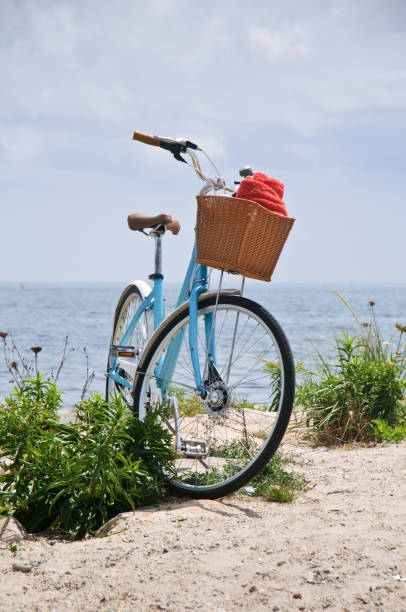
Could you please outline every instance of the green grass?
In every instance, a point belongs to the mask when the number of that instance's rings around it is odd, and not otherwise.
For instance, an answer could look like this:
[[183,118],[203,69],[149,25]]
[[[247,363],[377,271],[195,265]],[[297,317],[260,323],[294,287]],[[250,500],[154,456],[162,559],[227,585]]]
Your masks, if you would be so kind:
[[261,472],[249,483],[248,488],[255,491],[249,495],[257,497],[261,497],[269,501],[284,503],[288,503],[293,501],[297,498],[299,494],[307,489],[309,485],[304,476],[293,471],[289,471],[285,469],[286,464],[293,463],[293,458],[284,456],[277,452],[276,454]]
[[[248,491],[249,495],[263,498],[269,501],[284,502],[291,502],[308,486],[304,476],[285,469],[286,464],[294,462],[292,458],[283,456],[277,452],[265,467],[247,486],[242,488],[243,493]],[[223,471],[220,476],[214,469],[210,475],[210,482],[205,481],[204,484],[215,484],[219,479],[223,480],[225,475],[229,477],[237,473],[257,451],[256,444],[251,438],[246,440],[235,440],[226,445],[220,445],[216,448],[211,448],[211,456],[223,457],[229,461],[223,466]]]

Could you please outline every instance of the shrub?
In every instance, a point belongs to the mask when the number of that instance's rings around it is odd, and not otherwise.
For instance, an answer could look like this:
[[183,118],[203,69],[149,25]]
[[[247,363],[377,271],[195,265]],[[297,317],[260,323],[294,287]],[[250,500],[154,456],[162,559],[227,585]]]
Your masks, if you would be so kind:
[[399,442],[406,439],[406,422],[401,423],[397,425],[393,426],[390,425],[381,419],[377,419],[372,422],[372,430],[375,437],[379,440],[387,442]]
[[167,495],[165,471],[170,471],[174,457],[169,434],[158,422],[157,415],[151,412],[143,422],[136,420],[125,403],[118,398],[108,404],[98,395],[92,395],[87,401],[83,401],[76,407],[76,423],[65,425],[59,422],[57,411],[61,404],[61,398],[54,383],[46,381],[39,374],[34,378],[27,380],[21,389],[16,388],[0,407],[0,469],[0,514],[14,515],[31,531],[50,528],[63,530],[73,536],[82,536],[95,530],[112,516],[158,500]]
[[[87,400],[83,399],[93,375],[88,369],[80,403],[76,407],[75,422],[67,425],[60,422],[58,412],[62,405],[61,394],[55,385],[67,354],[67,338],[60,364],[54,376],[43,377],[38,371],[37,357],[41,347],[31,347],[36,361],[31,366],[22,356],[12,340],[10,348],[6,343],[7,333],[0,332],[6,365],[15,383],[14,391],[0,405],[0,517],[13,515],[21,521],[29,531],[58,530],[71,537],[85,536],[92,533],[106,521],[119,513],[162,500],[168,494],[167,481],[171,474],[176,455],[169,431],[162,425],[165,409],[151,410],[143,421],[136,420],[127,404],[118,397],[107,403],[100,395],[94,394]],[[255,494],[276,501],[292,501],[305,485],[303,479],[282,470],[280,458],[273,458],[253,484]],[[175,390],[181,414],[193,417],[203,410],[197,399],[187,403],[181,390]],[[236,470],[242,449],[236,447]],[[280,384],[278,374],[275,385]]]
[[374,302],[370,302],[371,312],[371,323],[362,323],[351,309],[360,326],[360,332],[352,337],[344,332],[342,338],[335,338],[336,363],[332,364],[319,353],[319,367],[317,372],[305,372],[302,383],[297,386],[296,402],[304,411],[306,425],[310,426],[315,437],[321,442],[330,443],[372,439],[376,439],[377,426],[373,426],[373,421],[380,420],[393,428],[405,421],[405,410],[404,399],[406,384],[406,352],[402,342],[406,327],[396,324],[400,334],[395,351],[389,342],[383,342],[374,312]]

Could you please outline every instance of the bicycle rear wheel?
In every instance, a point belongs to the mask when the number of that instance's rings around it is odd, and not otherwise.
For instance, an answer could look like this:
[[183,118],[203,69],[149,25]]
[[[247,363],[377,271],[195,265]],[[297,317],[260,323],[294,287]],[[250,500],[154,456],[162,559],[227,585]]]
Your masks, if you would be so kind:
[[[163,325],[139,365],[134,388],[134,410],[142,419],[147,411],[159,407],[166,425],[171,433],[177,456],[169,485],[178,494],[203,498],[217,498],[235,491],[255,476],[268,462],[278,447],[288,424],[293,404],[295,387],[294,364],[289,344],[280,326],[270,313],[257,303],[239,296],[221,295],[216,308],[216,295],[200,297],[198,312],[198,358],[205,389],[203,393],[197,392],[189,346],[189,306],[185,305]],[[178,354],[167,378],[163,378],[160,368],[171,345],[179,341]],[[207,358],[208,333],[214,339],[215,353],[212,360]]]
[[[114,358],[109,350],[107,367],[106,388],[106,400],[116,396],[121,393],[122,397],[128,404],[132,405],[133,399],[131,394],[134,375],[139,359],[146,344],[153,331],[153,313],[152,308],[143,313],[129,339],[126,341],[126,345],[134,347],[135,356],[131,359],[125,358]],[[122,294],[116,308],[113,326],[112,345],[120,345],[123,337],[143,300],[143,297],[139,289],[136,285],[130,285]],[[115,380],[109,375],[112,369],[122,378],[129,382],[131,386],[127,386]]]

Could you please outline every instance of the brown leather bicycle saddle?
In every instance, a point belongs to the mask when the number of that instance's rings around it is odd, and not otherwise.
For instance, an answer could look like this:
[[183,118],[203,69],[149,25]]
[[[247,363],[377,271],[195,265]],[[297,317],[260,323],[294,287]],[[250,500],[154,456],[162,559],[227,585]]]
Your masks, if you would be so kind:
[[180,229],[180,222],[169,214],[163,213],[153,216],[146,215],[141,213],[132,213],[128,215],[128,225],[131,230],[141,230],[147,228],[152,228],[162,224],[175,235],[179,233]]

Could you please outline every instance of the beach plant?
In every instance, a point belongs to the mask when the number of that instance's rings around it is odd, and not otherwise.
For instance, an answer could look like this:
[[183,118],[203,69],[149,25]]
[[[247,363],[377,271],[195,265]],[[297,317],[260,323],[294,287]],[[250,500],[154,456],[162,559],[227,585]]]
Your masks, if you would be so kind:
[[[269,387],[269,393],[270,403],[260,406],[256,406],[252,405],[251,407],[257,409],[276,412],[279,406],[282,387],[281,369],[279,362],[275,362],[262,358],[251,356],[255,359],[264,362],[263,370],[268,374],[270,386]],[[244,401],[246,408],[248,403]]]
[[[43,347],[39,346],[33,346],[29,348],[34,357],[31,360],[20,351],[10,333],[0,331],[0,341],[2,345],[4,361],[6,367],[11,377],[10,382],[17,386],[20,390],[24,388],[26,381],[30,381],[31,377],[37,375],[39,371],[38,360]],[[61,357],[57,368],[46,374],[46,380],[57,383],[62,369],[70,354],[74,352],[74,348],[69,346],[68,336],[65,335]],[[86,369],[86,373],[81,392],[81,400],[84,399],[95,376],[94,370],[89,369],[89,361],[87,349],[83,346],[83,354],[85,359]]]
[[204,413],[203,406],[201,401],[197,393],[191,397],[187,396],[184,389],[180,387],[174,387],[172,386],[170,390],[170,396],[177,398],[177,405],[180,416],[191,417],[200,414]]
[[346,300],[336,292],[353,314],[359,325],[359,330],[354,336],[343,332],[341,337],[335,337],[335,360],[330,359],[318,352],[318,366],[315,371],[305,371],[296,392],[296,403],[303,411],[305,424],[309,427],[313,436],[321,442],[330,444],[354,441],[380,439],[379,422],[391,427],[403,426],[406,418],[405,401],[406,379],[406,349],[404,343],[405,326],[395,324],[399,334],[396,342],[384,341],[375,316],[374,301],[369,302],[371,317],[369,322],[361,321]]
[[118,397],[108,403],[99,395],[93,395],[76,406],[76,422],[66,425],[59,421],[58,410],[61,406],[61,398],[54,383],[46,380],[39,374],[25,381],[22,389],[16,388],[0,407],[0,514],[4,516],[14,515],[31,531],[58,529],[74,537],[92,533],[107,520],[121,512],[161,500],[168,495],[167,482],[174,456],[168,431],[159,424],[159,417],[151,411],[143,421],[135,420],[127,405]]
[[[39,373],[25,381],[21,389],[16,387],[0,406],[0,516],[15,516],[31,532],[54,529],[69,537],[82,537],[93,533],[104,523],[121,512],[161,501],[168,496],[167,481],[176,457],[168,430],[161,425],[163,414],[151,410],[143,421],[135,419],[127,404],[118,397],[107,403],[100,395],[94,394],[76,406],[75,423],[61,424],[58,414],[63,402],[54,382],[45,380]],[[306,485],[302,477],[283,469],[284,459],[277,455],[252,482],[249,489],[250,493],[272,501],[291,502]],[[238,469],[238,461],[248,449],[236,446],[232,459],[234,469]]]
[[382,419],[374,419],[371,424],[373,433],[376,439],[386,442],[399,442],[406,439],[406,419],[405,421],[393,426],[390,425]]
[[279,362],[275,363],[267,360],[264,367],[265,373],[266,371],[270,378],[270,396],[272,399],[270,404],[267,410],[273,411],[277,411],[279,407],[282,386],[281,371]]
[[268,501],[283,503],[289,503],[295,500],[301,493],[309,488],[309,482],[304,476],[293,471],[288,471],[285,466],[290,463],[293,463],[293,459],[280,453],[276,453],[269,463],[265,467],[249,484],[247,488],[250,495],[263,498]]
[[[97,393],[84,400],[89,382],[94,378],[86,359],[86,377],[81,400],[75,407],[74,422],[67,424],[61,423],[59,416],[62,405],[62,394],[55,385],[69,351],[66,337],[62,358],[55,374],[42,376],[38,368],[38,357],[42,349],[38,346],[30,347],[34,357],[31,364],[20,352],[11,337],[5,332],[1,332],[5,362],[15,384],[14,391],[0,403],[0,516],[16,516],[29,531],[57,530],[67,537],[82,537],[93,533],[106,521],[121,512],[160,501],[168,496],[168,482],[176,456],[170,433],[165,426],[165,406],[150,410],[143,421],[135,419],[127,404],[119,396],[107,402]],[[276,455],[255,480],[249,490],[266,499],[282,502],[292,501],[305,485],[305,480],[282,468],[283,459]],[[175,389],[181,416],[193,416],[202,412],[202,406],[197,397],[187,403],[181,390]],[[229,470],[239,470],[239,462],[250,450],[246,444],[233,450]],[[280,385],[280,375],[271,364],[268,369],[277,392]],[[245,409],[259,409],[242,399],[238,406]],[[219,445],[218,457],[225,455]],[[226,456],[230,460],[230,447]]]
[[[264,498],[268,501],[286,503],[294,501],[300,493],[308,488],[308,482],[303,475],[292,471],[286,471],[285,466],[290,463],[294,463],[292,457],[283,454],[278,452],[271,459],[261,472],[250,481],[248,486],[242,488],[242,492],[251,496]],[[218,444],[216,448],[211,450],[212,456],[223,457],[226,461],[222,469],[231,475],[239,471],[246,461],[246,457],[252,455],[255,449],[253,447],[256,443],[251,439],[244,440],[236,440],[226,445]],[[216,482],[214,473],[212,482]]]

